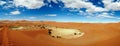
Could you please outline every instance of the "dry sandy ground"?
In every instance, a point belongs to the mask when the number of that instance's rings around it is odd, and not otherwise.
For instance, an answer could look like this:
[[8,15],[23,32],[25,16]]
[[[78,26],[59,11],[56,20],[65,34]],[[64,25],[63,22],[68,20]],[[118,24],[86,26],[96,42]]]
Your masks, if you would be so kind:
[[[120,23],[109,23],[105,24],[97,23],[98,24],[92,23],[94,24],[86,23],[63,23],[59,22],[61,23],[53,22],[43,22],[44,24],[51,25],[58,27],[69,28],[80,29],[83,33],[84,31],[85,35],[79,38],[75,39],[67,39],[57,38],[53,38],[48,35],[47,30],[43,30],[42,28],[42,30],[32,31],[14,31],[6,30],[2,31],[1,29],[0,36],[2,33],[2,37],[0,37],[0,44],[2,44],[2,46],[120,46]],[[5,33],[2,32],[7,32]],[[5,45],[6,44],[8,45]]]

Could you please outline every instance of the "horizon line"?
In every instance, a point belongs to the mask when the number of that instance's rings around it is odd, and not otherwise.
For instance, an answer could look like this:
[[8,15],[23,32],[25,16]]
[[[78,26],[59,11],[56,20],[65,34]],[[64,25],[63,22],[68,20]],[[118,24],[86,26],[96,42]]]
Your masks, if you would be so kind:
[[120,23],[120,20],[119,22],[117,21],[107,21],[101,22],[103,21],[99,22],[101,21],[58,21],[46,20],[26,20],[22,19],[24,20],[0,20],[1,21],[42,21],[46,22],[44,21],[49,22],[61,22],[72,23],[72,22],[75,23]]

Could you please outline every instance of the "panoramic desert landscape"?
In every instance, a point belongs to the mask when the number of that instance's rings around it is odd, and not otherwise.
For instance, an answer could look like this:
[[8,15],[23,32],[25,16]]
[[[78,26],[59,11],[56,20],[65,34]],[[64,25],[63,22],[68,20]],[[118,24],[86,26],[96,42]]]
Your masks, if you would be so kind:
[[[81,23],[65,22],[61,22],[45,21],[24,21],[26,20],[18,21],[11,21],[7,20],[5,21],[1,21],[0,24],[0,46],[120,46],[120,23]],[[66,36],[62,37],[62,35],[58,37],[52,36],[51,37],[50,33],[52,34],[53,32],[48,32],[53,30],[58,28],[58,30],[59,31],[63,31],[61,30],[59,30],[59,28],[62,29],[70,29],[67,31],[69,31],[73,29],[77,29],[81,32],[80,33],[79,35],[83,33],[85,33],[82,36],[78,37],[75,36],[75,38],[73,37],[72,39],[70,36]],[[47,27],[56,27],[51,29],[50,29]],[[63,34],[67,34],[67,32],[65,33],[60,33]],[[53,33],[59,33],[55,30],[56,32]],[[68,30],[63,30],[65,31],[66,31]],[[76,35],[75,33],[74,35]]]
[[0,0],[0,46],[120,46],[120,0]]

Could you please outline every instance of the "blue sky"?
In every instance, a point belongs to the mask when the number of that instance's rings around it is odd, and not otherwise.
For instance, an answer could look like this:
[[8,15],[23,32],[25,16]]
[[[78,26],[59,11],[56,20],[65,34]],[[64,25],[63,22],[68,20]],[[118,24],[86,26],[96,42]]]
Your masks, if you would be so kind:
[[43,20],[48,21],[53,21],[68,22],[120,22],[120,0],[31,0],[33,1],[29,0],[0,0],[0,20],[38,20],[38,21],[40,20],[45,21]]

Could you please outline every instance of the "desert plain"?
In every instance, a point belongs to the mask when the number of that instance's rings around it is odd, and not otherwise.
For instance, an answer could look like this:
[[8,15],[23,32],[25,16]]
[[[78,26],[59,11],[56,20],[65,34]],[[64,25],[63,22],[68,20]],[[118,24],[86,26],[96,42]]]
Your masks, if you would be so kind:
[[[15,21],[3,20],[5,21],[0,21],[0,46],[120,46],[120,25],[119,21],[118,23],[83,23],[67,22],[62,22],[46,21],[29,21],[23,20],[19,21]],[[47,28],[43,27],[45,26],[53,26],[57,28],[63,28],[70,29],[68,28],[73,29],[78,29],[82,32],[84,32],[84,35],[78,38],[69,39],[59,38],[55,38],[50,36]],[[14,30],[10,28],[14,28],[15,25],[15,27],[18,26],[25,26],[21,28],[25,28],[23,29],[20,28],[19,30]]]

